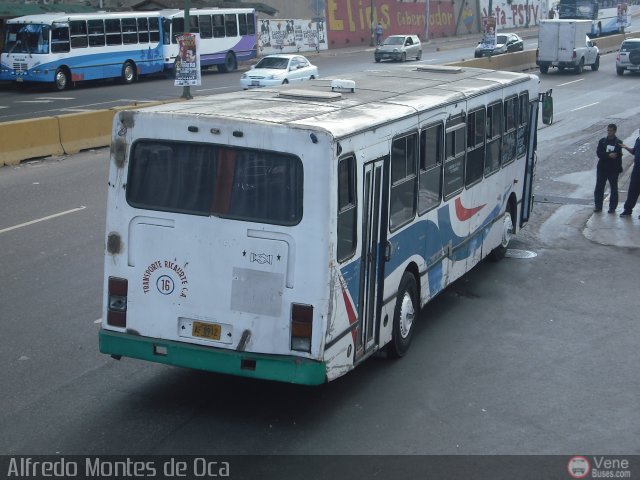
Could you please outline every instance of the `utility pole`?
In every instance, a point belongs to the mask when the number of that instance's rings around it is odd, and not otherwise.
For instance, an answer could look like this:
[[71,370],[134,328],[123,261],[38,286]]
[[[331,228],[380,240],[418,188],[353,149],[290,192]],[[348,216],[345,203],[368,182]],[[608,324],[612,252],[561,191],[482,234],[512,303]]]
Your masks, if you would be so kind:
[[[189,11],[190,7],[190,0],[184,0],[184,27],[183,29],[185,34],[190,33],[190,15]],[[183,93],[181,98],[189,100],[193,98],[190,92],[190,85],[183,85]]]
[[373,47],[374,45],[374,9],[373,0],[370,0],[370,46]]

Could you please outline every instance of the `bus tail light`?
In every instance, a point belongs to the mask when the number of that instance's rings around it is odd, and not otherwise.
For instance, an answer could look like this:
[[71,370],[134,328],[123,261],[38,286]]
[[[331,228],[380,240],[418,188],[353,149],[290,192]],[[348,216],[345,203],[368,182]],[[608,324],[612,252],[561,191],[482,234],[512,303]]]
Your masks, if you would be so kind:
[[291,306],[291,350],[306,352],[311,352],[311,345],[313,321],[313,306],[293,303]]
[[108,282],[108,297],[107,320],[108,325],[117,327],[126,328],[126,323],[127,297],[128,291],[128,282],[126,279],[115,277],[109,277]]

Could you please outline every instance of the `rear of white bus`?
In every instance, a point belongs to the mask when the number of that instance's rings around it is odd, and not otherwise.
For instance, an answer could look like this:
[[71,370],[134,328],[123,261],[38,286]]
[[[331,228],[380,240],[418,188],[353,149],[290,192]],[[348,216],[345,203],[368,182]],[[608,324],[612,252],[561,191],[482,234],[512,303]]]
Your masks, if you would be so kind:
[[272,380],[312,385],[326,382],[326,366],[322,358],[329,300],[329,212],[326,187],[329,165],[309,139],[309,132],[258,124],[241,125],[228,121],[150,111],[118,113],[114,122],[114,136],[110,164],[106,235],[104,306],[99,350],[116,358],[127,357],[209,371]]

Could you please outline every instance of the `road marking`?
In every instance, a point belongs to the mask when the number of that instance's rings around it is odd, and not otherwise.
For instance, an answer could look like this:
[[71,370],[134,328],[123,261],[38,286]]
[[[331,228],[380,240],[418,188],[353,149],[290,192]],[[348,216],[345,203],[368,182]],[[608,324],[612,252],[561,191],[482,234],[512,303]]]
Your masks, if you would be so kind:
[[38,97],[39,100],[75,100],[75,97]]
[[37,219],[20,224],[0,230],[0,234],[37,223],[68,214],[83,210],[87,207],[85,205],[80,207],[69,210],[61,212]]
[[52,100],[18,100],[14,102],[17,103],[52,103]]
[[9,108],[8,106],[0,106],[0,109]]
[[562,84],[558,84],[558,86],[564,86],[572,84],[578,82],[585,80],[583,79],[579,79],[577,80],[576,80],[568,82]]
[[99,318],[93,322],[96,324],[100,323],[102,322],[102,318]]
[[575,108],[577,109],[570,110],[570,112],[573,112],[586,108],[599,104],[601,102],[596,102],[591,104],[589,104],[581,107]]
[[229,86],[225,87],[221,87],[202,89],[198,89],[194,91],[201,92],[213,90],[221,90],[225,89],[236,88],[232,86]]

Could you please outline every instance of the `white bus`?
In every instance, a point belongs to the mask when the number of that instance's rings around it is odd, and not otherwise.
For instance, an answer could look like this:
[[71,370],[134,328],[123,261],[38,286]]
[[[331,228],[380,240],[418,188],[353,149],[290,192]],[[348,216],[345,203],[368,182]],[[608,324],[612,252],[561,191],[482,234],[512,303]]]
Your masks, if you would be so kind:
[[126,83],[133,83],[139,76],[163,71],[162,26],[158,12],[102,12],[100,13],[76,14],[55,13],[25,16],[7,20],[5,27],[5,38],[0,59],[0,80],[11,80],[19,83],[28,82],[49,82],[58,90],[64,90],[74,82],[117,77]]
[[116,114],[114,121],[107,210],[104,306],[99,341],[102,353],[241,376],[313,385],[336,379],[384,347],[391,357],[403,356],[410,347],[418,311],[447,286],[487,256],[503,257],[512,235],[526,223],[531,212],[538,111],[538,78],[534,75],[469,68],[399,66],[393,69],[362,72],[337,80],[318,79],[307,82],[303,90],[287,86],[206,97]]
[[[199,33],[198,52],[200,56],[200,65],[204,68],[215,66],[222,72],[236,71],[238,62],[253,59],[257,54],[257,44],[255,10],[250,8],[208,8],[206,9],[190,9],[190,33]],[[184,33],[184,10],[163,10],[159,12],[163,18],[164,44],[164,55],[165,69],[170,70],[174,68],[179,49],[176,37]]]

